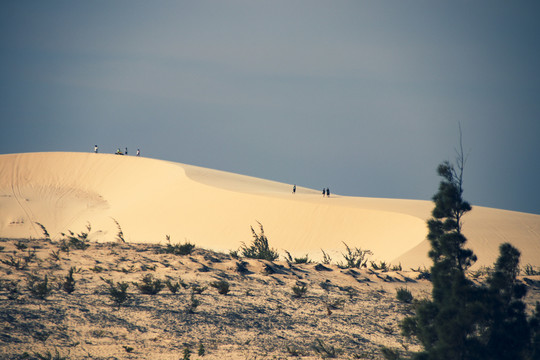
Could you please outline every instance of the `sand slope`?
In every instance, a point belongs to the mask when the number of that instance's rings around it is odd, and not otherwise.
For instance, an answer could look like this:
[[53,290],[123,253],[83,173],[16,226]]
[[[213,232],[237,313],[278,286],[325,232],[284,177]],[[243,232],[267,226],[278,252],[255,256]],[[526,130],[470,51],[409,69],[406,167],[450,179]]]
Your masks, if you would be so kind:
[[[173,242],[190,241],[198,246],[226,252],[252,240],[250,226],[257,228],[257,221],[262,223],[272,246],[280,251],[287,250],[298,256],[307,254],[316,259],[321,257],[323,249],[339,262],[344,247],[342,242],[374,251],[373,259],[400,262],[407,267],[431,264],[426,255],[429,246],[425,239],[427,232],[425,223],[434,205],[428,201],[363,198],[335,196],[323,198],[318,190],[299,187],[293,196],[291,185],[182,164],[138,157],[87,153],[57,153],[0,154],[0,237],[42,237],[42,231],[34,222],[44,224],[53,239],[70,230],[76,232],[86,231],[87,224],[92,224],[91,239],[98,241],[113,241],[118,233],[117,221],[128,242],[164,243],[166,235],[170,235]],[[480,258],[477,266],[492,263],[496,257],[500,242],[509,241],[522,251],[522,262],[540,266],[540,215],[527,214],[480,207],[475,207],[465,218],[465,230],[470,246]]]

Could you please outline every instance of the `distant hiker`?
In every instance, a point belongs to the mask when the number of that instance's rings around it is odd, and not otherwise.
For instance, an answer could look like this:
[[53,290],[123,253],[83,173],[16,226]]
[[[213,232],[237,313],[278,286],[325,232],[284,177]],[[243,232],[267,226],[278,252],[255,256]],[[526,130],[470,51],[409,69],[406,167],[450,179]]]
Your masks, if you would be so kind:
[[330,197],[330,192],[329,188],[326,188],[326,193],[327,197]]
[[99,146],[95,145],[94,150],[95,153],[98,153],[98,147]]
[[292,193],[295,194],[296,190],[296,185],[294,185],[293,188]]
[[123,154],[118,147],[116,154],[119,155],[123,155]]
[[137,149],[136,156],[140,156],[140,151],[141,150]]
[[326,188],[323,188],[322,192],[323,198],[325,196],[326,192]]
[[125,155],[128,155],[128,150],[126,146],[125,151]]

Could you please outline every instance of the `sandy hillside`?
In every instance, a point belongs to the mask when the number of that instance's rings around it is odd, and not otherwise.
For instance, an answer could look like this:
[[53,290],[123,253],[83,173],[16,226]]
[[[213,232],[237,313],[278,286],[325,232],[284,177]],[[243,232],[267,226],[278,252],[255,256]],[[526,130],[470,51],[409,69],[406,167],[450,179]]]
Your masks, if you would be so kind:
[[[298,358],[308,360],[329,358],[382,360],[385,347],[405,357],[420,349],[417,341],[401,336],[399,324],[404,317],[413,314],[414,308],[411,303],[398,300],[397,291],[404,288],[416,299],[428,298],[431,292],[431,283],[414,271],[341,268],[333,264],[298,264],[281,261],[272,262],[252,259],[237,259],[228,254],[193,248],[191,253],[182,255],[170,251],[171,247],[156,244],[98,243],[76,238],[71,240],[53,241],[44,239],[0,240],[0,359],[12,360],[67,359],[77,360],[148,359],[234,359],[285,359]],[[540,275],[519,277],[529,290],[525,301],[530,312],[540,297]],[[478,271],[468,273],[476,281],[486,280],[486,273]],[[119,283],[127,284],[126,298],[119,296]],[[70,269],[74,270],[71,282],[67,281]],[[117,290],[114,296],[107,281]],[[186,349],[192,353],[190,357],[184,357]]]
[[[335,259],[344,251],[343,241],[352,247],[373,250],[373,259],[400,263],[406,268],[431,264],[426,256],[428,245],[425,239],[427,232],[425,223],[434,205],[428,201],[348,197],[333,195],[329,198],[322,198],[320,191],[299,187],[293,196],[291,185],[187,165],[152,159],[106,154],[56,152],[0,155],[0,237],[9,238],[43,237],[42,229],[35,222],[44,225],[54,241],[70,230],[78,234],[91,226],[90,239],[94,241],[113,241],[121,230],[126,241],[134,243],[164,243],[168,234],[174,243],[188,241],[204,248],[227,252],[251,240],[250,226],[258,228],[257,221],[262,224],[272,246],[282,253],[286,250],[297,256],[308,254],[312,259],[321,259],[322,249]],[[466,217],[464,231],[479,260],[476,266],[491,264],[496,258],[499,244],[506,240],[522,251],[522,264],[540,265],[540,215],[521,213],[488,208],[475,207]]]

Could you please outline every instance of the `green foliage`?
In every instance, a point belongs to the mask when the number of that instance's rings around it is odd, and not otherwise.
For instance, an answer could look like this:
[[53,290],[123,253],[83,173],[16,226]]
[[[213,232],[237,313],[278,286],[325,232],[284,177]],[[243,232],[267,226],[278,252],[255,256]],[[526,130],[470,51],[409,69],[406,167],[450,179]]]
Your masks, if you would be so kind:
[[318,338],[317,337],[316,342],[313,346],[314,351],[318,354],[323,358],[336,358],[337,356],[337,351],[334,346],[328,345],[326,345],[323,341]]
[[189,286],[181,279],[179,279],[179,281],[174,283],[169,279],[168,278],[165,282],[165,284],[171,293],[176,294],[180,288],[181,287],[186,288]]
[[340,267],[345,268],[356,268],[367,267],[368,257],[374,254],[371,250],[362,250],[361,248],[357,248],[351,249],[344,241],[343,243],[346,248],[346,253],[342,253],[345,260],[344,265],[343,263],[339,264]]
[[413,296],[410,291],[406,288],[401,287],[397,289],[396,297],[397,299],[398,300],[402,302],[408,303],[412,302],[413,298]]
[[50,235],[45,227],[45,226],[38,222],[35,222],[35,224],[39,226],[41,229],[44,236],[44,239],[49,241],[51,240]]
[[91,230],[91,226],[89,223],[87,226],[87,232],[83,232],[76,234],[72,231],[68,229],[69,236],[63,233],[61,234],[67,238],[62,240],[61,249],[62,251],[69,252],[69,249],[86,250],[90,246],[88,236]]
[[220,280],[218,281],[217,281],[210,283],[210,285],[218,290],[219,294],[226,295],[230,290],[230,283],[224,280]]
[[107,290],[112,301],[118,306],[120,306],[126,302],[129,298],[127,291],[129,287],[129,283],[125,282],[119,282],[116,284],[111,280],[106,279],[102,278],[108,286]]
[[452,360],[457,359],[467,360],[496,359],[530,359],[535,350],[535,343],[534,319],[527,320],[524,304],[522,300],[526,293],[526,287],[516,280],[519,273],[519,251],[509,244],[501,244],[500,253],[493,271],[489,273],[486,285],[477,285],[466,277],[466,270],[476,261],[476,257],[470,249],[464,249],[466,239],[461,232],[462,216],[471,209],[470,205],[462,199],[462,179],[464,159],[461,152],[458,158],[458,172],[447,161],[439,166],[438,173],[443,179],[434,197],[435,207],[432,213],[433,218],[428,221],[428,238],[431,244],[429,255],[434,262],[431,269],[432,291],[432,300],[420,300],[415,305],[416,314],[403,320],[401,327],[404,334],[408,336],[416,336],[425,350],[416,355],[416,359]]
[[194,313],[197,308],[201,303],[200,300],[195,297],[196,292],[192,290],[190,298],[190,302],[188,303],[187,310],[186,308],[187,313]]
[[27,288],[30,292],[33,297],[40,299],[46,299],[52,292],[52,287],[49,283],[49,280],[47,274],[43,279],[36,275],[29,275],[27,281]]
[[135,282],[134,284],[142,294],[154,295],[160,292],[166,285],[159,279],[154,279],[153,274],[149,273],[142,278],[140,283]]
[[75,268],[71,267],[62,285],[63,290],[69,294],[71,294],[75,289],[75,285],[76,281],[73,277],[73,275]]
[[384,261],[380,261],[378,265],[375,261],[370,261],[371,265],[374,270],[381,270],[384,272],[390,271],[389,270],[389,265]]
[[331,263],[332,259],[325,251],[321,249],[321,250],[323,254],[323,258],[322,263],[326,265],[332,264]]
[[293,293],[292,297],[293,296],[295,298],[300,298],[304,296],[306,294],[307,290],[307,285],[304,283],[299,282],[299,283],[292,287]]
[[311,261],[309,258],[308,254],[307,253],[304,257],[296,258],[296,257],[294,258],[292,257],[289,251],[285,250],[287,256],[286,258],[287,262],[297,264],[304,264],[311,263]]
[[188,255],[192,253],[195,247],[196,246],[188,241],[187,241],[183,244],[176,244],[172,245],[170,241],[170,236],[166,234],[166,239],[168,243],[167,243],[165,248],[164,251],[166,253],[172,254],[180,256]]
[[190,360],[191,356],[191,350],[187,347],[185,347],[183,353],[183,360]]
[[540,275],[540,271],[538,270],[536,270],[536,268],[530,264],[526,264],[523,270],[525,274],[525,275],[530,276]]
[[205,348],[202,342],[199,345],[198,351],[198,355],[200,356],[204,356],[206,352]]
[[385,346],[382,346],[381,348],[381,352],[385,360],[399,360],[400,358],[399,351],[396,349],[389,348]]
[[70,359],[66,356],[61,356],[57,349],[55,349],[55,353],[53,354],[49,351],[45,352],[47,353],[42,354],[35,352],[34,351],[33,358],[31,359],[40,360],[66,360]]
[[119,223],[116,219],[112,218],[112,219],[115,223],[117,227],[118,231],[116,236],[116,240],[119,242],[125,243],[126,242],[124,238],[124,234],[122,229]]
[[264,233],[263,225],[260,223],[258,223],[260,227],[260,234],[257,234],[255,230],[251,226],[251,231],[254,239],[250,247],[243,243],[242,247],[241,245],[242,256],[249,258],[260,259],[271,261],[277,260],[279,258],[279,254],[276,250],[269,247],[268,239]]

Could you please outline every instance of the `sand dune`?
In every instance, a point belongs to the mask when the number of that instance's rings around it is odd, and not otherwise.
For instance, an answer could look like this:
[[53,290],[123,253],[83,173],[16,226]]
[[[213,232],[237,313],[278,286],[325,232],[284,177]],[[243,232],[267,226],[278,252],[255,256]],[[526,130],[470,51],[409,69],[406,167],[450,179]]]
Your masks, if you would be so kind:
[[[344,249],[343,243],[374,251],[373,260],[384,260],[407,267],[429,266],[426,221],[434,205],[428,201],[350,197],[333,195],[324,199],[318,190],[298,187],[296,194],[292,195],[292,185],[188,165],[152,159],[106,154],[56,152],[0,155],[0,238],[41,237],[42,232],[36,222],[43,224],[54,239],[69,230],[76,232],[85,231],[87,224],[92,224],[91,239],[98,241],[113,241],[118,233],[118,222],[127,241],[141,243],[163,243],[169,234],[173,242],[189,241],[201,247],[227,252],[252,241],[250,226],[257,228],[257,222],[262,223],[272,246],[280,251],[287,250],[297,256],[309,254],[311,258],[320,259],[323,249],[338,262]],[[476,207],[464,219],[468,244],[479,257],[478,266],[491,264],[496,258],[500,242],[510,242],[522,251],[522,263],[540,266],[540,215],[521,213],[488,208]]]

